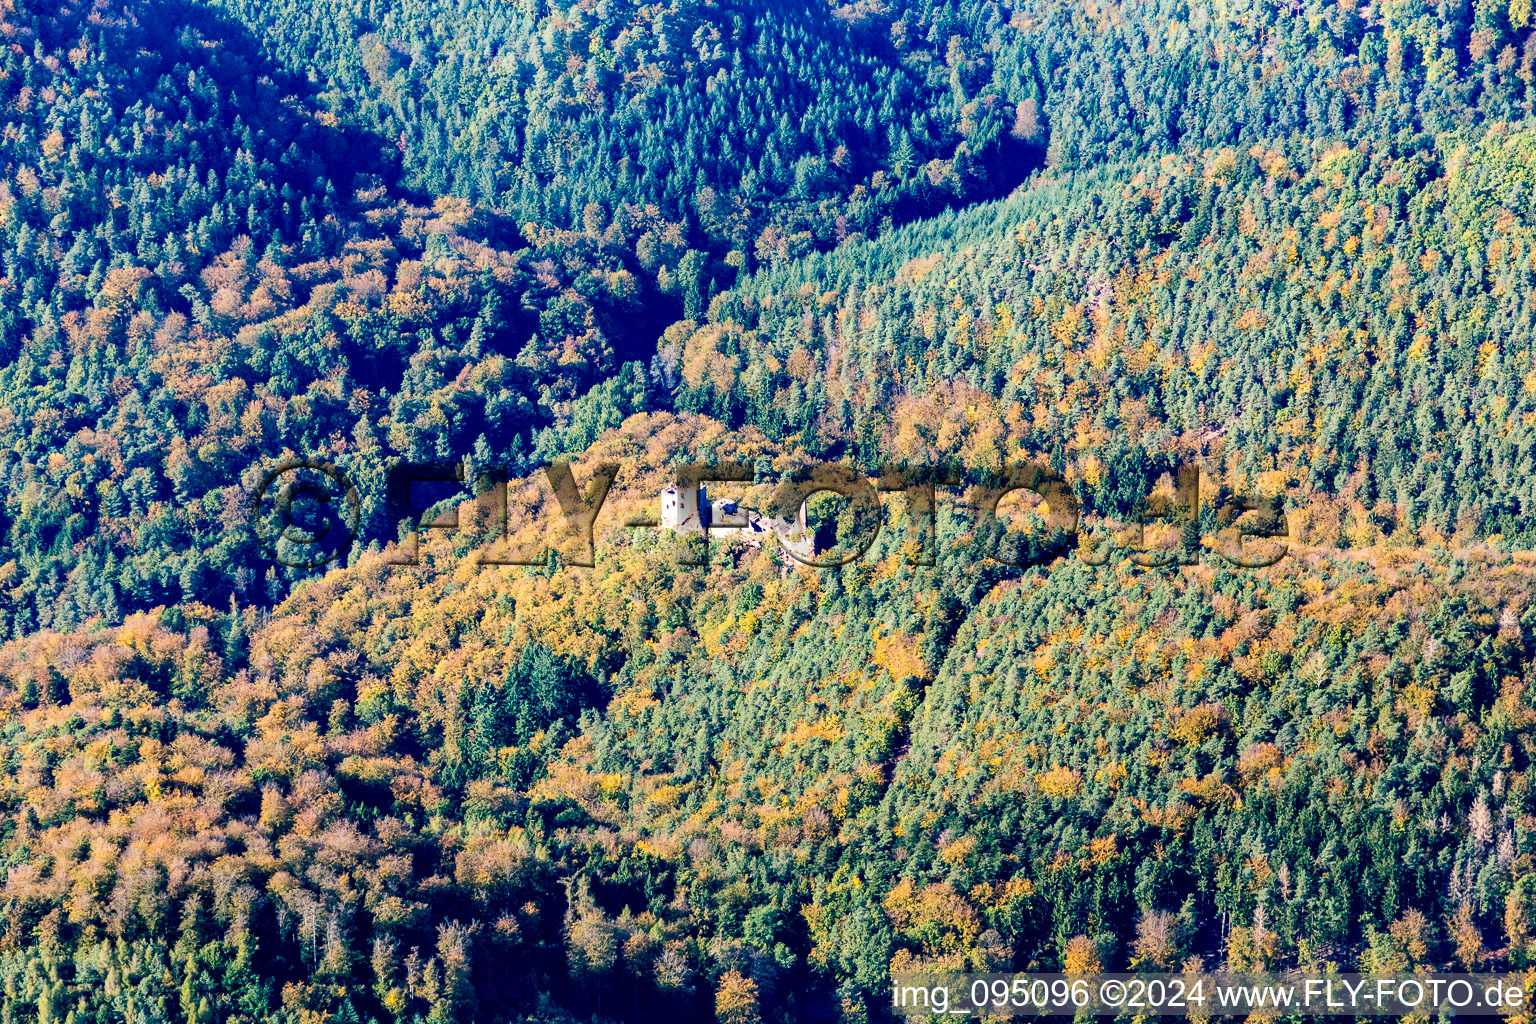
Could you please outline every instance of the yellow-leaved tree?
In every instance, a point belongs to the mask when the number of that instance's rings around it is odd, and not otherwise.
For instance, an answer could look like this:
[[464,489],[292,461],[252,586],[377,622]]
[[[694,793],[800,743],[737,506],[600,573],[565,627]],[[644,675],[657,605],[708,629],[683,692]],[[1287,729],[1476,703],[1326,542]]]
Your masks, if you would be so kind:
[[729,971],[721,978],[716,997],[716,1018],[719,1024],[759,1024],[762,1018],[759,1007],[757,983],[753,980],[735,971]]

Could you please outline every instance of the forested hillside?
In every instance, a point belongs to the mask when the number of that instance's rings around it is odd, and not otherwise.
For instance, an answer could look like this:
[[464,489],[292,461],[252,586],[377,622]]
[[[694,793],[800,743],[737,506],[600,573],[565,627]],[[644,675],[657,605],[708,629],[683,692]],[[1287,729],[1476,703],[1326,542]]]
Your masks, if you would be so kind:
[[[22,1022],[846,1021],[885,1020],[891,970],[1522,969],[1536,966],[1532,517],[1536,494],[1535,32],[1529,0],[875,2],[360,0],[0,1],[0,902],[0,1020]],[[1081,549],[1049,532],[1041,509],[989,521],[977,492],[941,486],[932,566],[910,496],[883,494],[880,535],[844,569],[795,568],[780,551],[727,540],[694,567],[669,535],[638,526],[683,462],[743,462],[757,478],[714,490],[760,504],[775,480],[818,459],[985,474],[1030,460],[1061,473],[1081,504]],[[457,529],[424,532],[420,565],[401,565],[390,470],[409,461],[509,473],[509,539],[532,542],[561,512],[544,465],[569,458],[581,488],[616,463],[590,569],[565,536],[546,565],[484,564],[502,526],[466,502]],[[266,471],[293,456],[336,463],[358,487],[360,527],[336,563],[309,571],[278,565],[250,510]],[[1138,567],[1121,528],[1195,462],[1201,486],[1178,565]],[[1285,511],[1288,558],[1242,569],[1222,532],[1243,498]],[[871,522],[823,495],[811,518],[842,545]],[[999,562],[1001,529],[1035,564]]]
[[956,12],[911,11],[896,19],[880,5],[710,3],[500,4],[485,0],[387,5],[356,0],[327,0],[318,7],[220,0],[257,31],[281,65],[317,79],[320,103],[344,120],[377,126],[397,146],[404,180],[437,194],[454,194],[546,224],[599,230],[626,205],[654,206],[679,227],[654,234],[643,257],[650,270],[667,265],[684,293],[733,280],[742,265],[798,254],[1012,184],[1029,171],[1029,147],[1044,140],[1039,128],[1013,138],[1014,104],[1033,94],[1028,84],[995,82],[988,51],[992,26],[958,21]]
[[102,14],[82,5],[10,14],[3,86],[13,119],[4,145],[11,177],[0,185],[0,229],[5,235],[0,385],[7,480],[0,620],[13,635],[188,599],[219,606],[279,599],[290,581],[256,554],[241,479],[284,450],[337,460],[374,485],[369,498],[380,504],[385,457],[519,461],[532,451],[532,435],[595,383],[612,378],[632,381],[621,402],[638,409],[647,385],[635,368],[624,377],[619,355],[643,343],[647,291],[624,244],[512,224],[450,196],[427,200],[391,192],[372,175],[377,141],[340,128],[275,82],[241,29],[204,10],[169,4]]
[[1528,539],[1536,482],[1536,365],[1532,361],[1534,134],[1500,124],[1478,135],[1446,134],[1406,157],[1324,140],[1290,159],[1260,145],[1163,158],[1051,180],[1009,200],[939,218],[763,274],[712,303],[708,320],[673,328],[657,359],[669,378],[679,380],[678,406],[753,425],[807,449],[876,465],[891,456],[917,463],[951,460],[988,468],[1022,456],[1048,458],[1069,475],[1086,505],[1127,516],[1152,475],[1201,457],[1239,490],[1283,495],[1342,546],[1396,534],[1405,539],[1496,534]]
[[[682,569],[657,537],[613,528],[591,572],[484,568],[467,541],[430,540],[421,567],[390,567],[377,554],[302,587],[273,616],[226,616],[197,603],[71,634],[41,632],[0,650],[6,678],[8,925],[1,964],[13,1013],[50,1020],[79,1006],[114,1019],[294,1018],[476,1020],[526,1013],[652,1019],[813,1019],[826,1008],[863,1020],[891,968],[1179,967],[1193,957],[1239,969],[1336,961],[1368,970],[1427,964],[1525,963],[1533,932],[1530,665],[1532,563],[1493,555],[1469,566],[1444,551],[1347,556],[1313,551],[1261,572],[1209,564],[1171,575],[1065,560],[1024,577],[971,564],[904,567],[911,524],[893,501],[891,527],[863,563],[838,575],[782,574],[774,556],[729,542],[708,571]],[[718,423],[638,417],[591,452],[625,467],[614,517],[651,506],[667,452],[724,440]],[[967,524],[942,505],[944,546],[964,543]],[[773,448],[748,435],[748,452],[770,458]]]

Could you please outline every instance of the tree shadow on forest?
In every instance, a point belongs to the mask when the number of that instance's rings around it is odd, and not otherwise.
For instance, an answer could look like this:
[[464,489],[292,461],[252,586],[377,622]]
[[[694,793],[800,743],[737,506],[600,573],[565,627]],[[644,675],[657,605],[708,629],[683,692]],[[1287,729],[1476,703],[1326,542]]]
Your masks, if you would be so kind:
[[[353,185],[360,175],[375,177],[392,189],[398,188],[401,174],[400,155],[381,135],[356,126],[327,121],[317,85],[303,75],[282,66],[262,52],[261,45],[250,29],[226,14],[194,0],[151,0],[134,6],[132,14],[150,42],[160,45],[161,65],[185,60],[194,72],[207,75],[232,102],[235,115],[259,132],[252,137],[268,144],[259,147],[269,152],[254,154],[276,159],[281,151],[296,145],[316,174],[310,182],[283,181],[297,187],[315,184],[315,180],[326,179],[340,187]],[[351,202],[351,196],[338,196],[343,204]],[[144,69],[163,72],[163,67]]]

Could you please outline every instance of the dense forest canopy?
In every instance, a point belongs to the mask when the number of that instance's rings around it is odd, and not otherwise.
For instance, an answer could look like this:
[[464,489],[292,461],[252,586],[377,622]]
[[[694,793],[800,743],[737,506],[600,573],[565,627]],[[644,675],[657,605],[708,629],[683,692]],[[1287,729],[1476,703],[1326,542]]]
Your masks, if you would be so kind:
[[[19,1022],[881,1021],[892,970],[1529,969],[1536,954],[1536,800],[1531,785],[1536,467],[1535,29],[1529,0],[1019,0],[545,2],[469,0],[0,0],[0,905],[0,1019]],[[1031,462],[1065,480],[1082,512],[1080,550],[1025,496],[996,520],[965,486],[938,488],[933,545],[914,494],[883,493],[870,550],[841,570],[797,568],[773,546],[721,539],[695,567],[676,537],[642,526],[682,464],[734,461],[753,476],[713,490],[759,504],[778,479],[819,461],[861,472],[943,465],[976,479]],[[356,543],[318,570],[283,566],[251,522],[253,494],[285,458],[331,463],[358,488]],[[417,564],[398,564],[405,532],[389,483],[402,463],[508,475],[505,527],[456,485],[439,492],[458,527],[422,531]],[[487,564],[487,545],[532,544],[564,512],[545,465],[560,460],[580,490],[615,466],[587,568],[579,536],[557,535],[540,565]],[[1150,571],[1103,542],[1191,478],[1200,484],[1178,564]],[[1284,511],[1287,558],[1256,569],[1223,554],[1238,497]],[[869,513],[821,495],[808,512],[828,542],[873,532]]]

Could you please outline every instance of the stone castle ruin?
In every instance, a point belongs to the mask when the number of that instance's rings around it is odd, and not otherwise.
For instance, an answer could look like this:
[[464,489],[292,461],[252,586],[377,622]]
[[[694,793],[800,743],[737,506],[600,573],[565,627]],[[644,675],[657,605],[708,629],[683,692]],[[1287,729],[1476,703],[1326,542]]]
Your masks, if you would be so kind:
[[741,538],[754,547],[760,547],[770,536],[800,561],[807,562],[817,555],[813,532],[807,528],[803,503],[793,521],[764,515],[754,509],[739,507],[735,500],[723,498],[710,501],[705,484],[670,484],[661,494],[661,527],[679,534],[702,533],[707,529],[710,535]]

